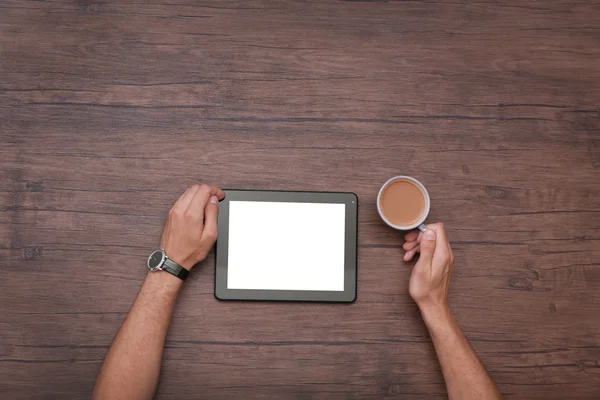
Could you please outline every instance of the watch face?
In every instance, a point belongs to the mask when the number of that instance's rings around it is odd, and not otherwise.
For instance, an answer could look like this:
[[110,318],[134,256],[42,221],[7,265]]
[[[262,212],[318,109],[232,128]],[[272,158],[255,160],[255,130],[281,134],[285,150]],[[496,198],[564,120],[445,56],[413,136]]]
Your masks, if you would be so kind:
[[148,259],[148,268],[153,271],[156,271],[161,265],[163,261],[164,257],[164,253],[160,250],[157,250],[152,253]]

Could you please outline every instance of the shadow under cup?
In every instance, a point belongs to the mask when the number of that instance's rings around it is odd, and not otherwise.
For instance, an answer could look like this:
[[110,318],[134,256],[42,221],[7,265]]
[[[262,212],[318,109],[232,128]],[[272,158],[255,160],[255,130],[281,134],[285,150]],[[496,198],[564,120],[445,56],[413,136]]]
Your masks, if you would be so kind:
[[414,178],[407,176],[397,176],[388,180],[380,189],[377,199],[377,206],[379,214],[383,221],[392,228],[400,230],[410,230],[418,227],[423,231],[427,229],[423,223],[427,217],[430,209],[430,197],[424,185]]

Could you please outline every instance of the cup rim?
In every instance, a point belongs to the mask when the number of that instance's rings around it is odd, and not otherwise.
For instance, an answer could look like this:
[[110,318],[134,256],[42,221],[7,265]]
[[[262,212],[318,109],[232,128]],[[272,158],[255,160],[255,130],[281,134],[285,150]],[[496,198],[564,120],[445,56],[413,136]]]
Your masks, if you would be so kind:
[[[428,192],[424,185],[419,181],[412,177],[403,175],[399,175],[391,178],[386,181],[381,187],[378,194],[377,199],[377,209],[380,217],[386,224],[392,228],[399,230],[411,230],[417,227],[423,223],[426,219],[430,211],[430,197]],[[425,198],[426,203],[425,208],[423,214],[416,223],[406,226],[402,226],[396,225],[390,222],[385,216],[381,208],[380,201],[381,196],[384,190],[393,182],[397,181],[400,180],[404,180],[412,182],[416,186],[421,190]]]

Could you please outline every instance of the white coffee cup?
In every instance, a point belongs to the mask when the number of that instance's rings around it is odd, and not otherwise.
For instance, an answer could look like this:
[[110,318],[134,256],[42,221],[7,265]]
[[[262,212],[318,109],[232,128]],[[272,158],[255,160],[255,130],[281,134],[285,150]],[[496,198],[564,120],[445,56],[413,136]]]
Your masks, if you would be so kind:
[[[380,189],[377,198],[377,206],[378,212],[381,218],[386,224],[392,228],[405,231],[417,228],[424,233],[427,229],[427,227],[424,223],[430,211],[430,197],[427,190],[423,184],[414,178],[407,176],[395,176],[386,181]],[[425,210],[419,220],[412,224],[407,226],[401,226],[393,224],[385,217],[380,204],[380,200],[383,192],[390,184],[397,181],[406,181],[410,182],[420,189],[425,199]]]

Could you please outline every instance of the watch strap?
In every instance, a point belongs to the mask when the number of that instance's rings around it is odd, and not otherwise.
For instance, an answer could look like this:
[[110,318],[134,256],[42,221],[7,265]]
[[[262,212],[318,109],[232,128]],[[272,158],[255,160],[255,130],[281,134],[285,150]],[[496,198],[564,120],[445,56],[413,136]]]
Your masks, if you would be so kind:
[[172,260],[167,258],[164,262],[163,267],[162,265],[162,270],[172,274],[173,275],[183,280],[185,280],[189,274],[189,271],[183,267]]

